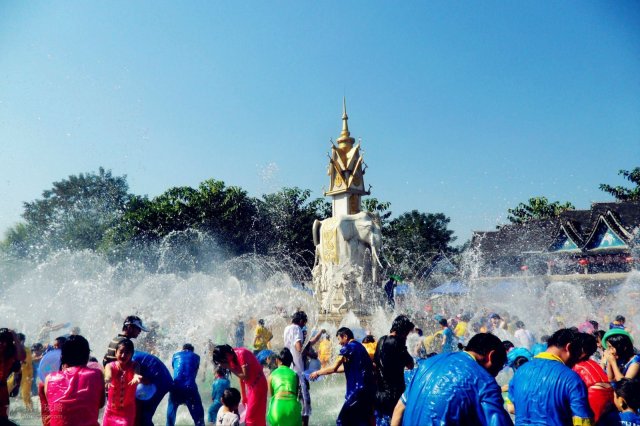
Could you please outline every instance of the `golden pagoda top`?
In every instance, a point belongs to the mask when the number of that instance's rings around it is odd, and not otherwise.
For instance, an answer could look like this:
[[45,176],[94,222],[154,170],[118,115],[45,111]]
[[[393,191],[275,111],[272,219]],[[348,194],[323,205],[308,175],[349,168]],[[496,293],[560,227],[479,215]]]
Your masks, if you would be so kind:
[[342,130],[340,135],[336,141],[341,148],[348,143],[349,147],[353,145],[356,140],[350,136],[350,132],[348,128],[348,117],[346,109],[346,99],[347,98],[343,97],[343,112],[342,119],[343,123]]

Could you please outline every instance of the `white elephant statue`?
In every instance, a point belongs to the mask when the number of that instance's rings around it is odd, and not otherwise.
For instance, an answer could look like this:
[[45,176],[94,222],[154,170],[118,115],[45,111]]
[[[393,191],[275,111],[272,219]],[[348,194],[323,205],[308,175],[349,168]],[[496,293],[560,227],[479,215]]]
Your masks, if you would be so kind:
[[313,226],[313,237],[316,248],[316,255],[313,272],[316,296],[321,303],[323,311],[335,312],[344,307],[355,309],[372,306],[372,302],[376,302],[379,296],[379,270],[381,266],[379,258],[382,242],[382,237],[379,216],[369,212],[360,213],[329,218],[321,221],[315,220]]

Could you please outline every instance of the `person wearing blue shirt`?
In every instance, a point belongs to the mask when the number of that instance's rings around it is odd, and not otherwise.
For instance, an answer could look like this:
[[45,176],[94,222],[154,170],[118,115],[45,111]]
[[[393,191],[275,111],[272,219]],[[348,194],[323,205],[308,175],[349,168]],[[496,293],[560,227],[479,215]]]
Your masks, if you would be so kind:
[[204,410],[197,386],[196,381],[197,374],[200,362],[200,357],[194,353],[194,347],[188,343],[183,345],[183,350],[174,354],[172,360],[172,365],[174,372],[173,376],[174,384],[170,392],[169,401],[167,409],[167,426],[174,426],[178,407],[182,404],[186,405],[193,420],[196,426],[204,426]]
[[152,419],[158,406],[166,394],[170,391],[173,381],[170,371],[159,358],[148,353],[140,351],[135,351],[132,360],[138,363],[142,377],[156,387],[156,391],[150,399],[146,400],[136,400],[137,417],[141,426],[154,426]]
[[537,355],[530,361],[521,366],[515,373],[509,385],[509,396],[515,408],[515,425],[578,426],[593,426],[593,414],[589,406],[587,388],[578,374],[570,368],[579,360],[582,353],[581,340],[578,332],[568,329],[559,329],[548,339],[548,350]]
[[372,361],[364,346],[354,339],[353,331],[343,326],[337,331],[336,335],[341,346],[340,356],[334,365],[312,372],[309,379],[314,380],[320,376],[344,371],[346,378],[346,388],[345,401],[335,424],[349,426],[368,426],[374,422],[373,409],[375,390]]
[[596,426],[640,426],[640,415],[638,414],[640,409],[640,381],[637,379],[630,379],[624,378],[612,384],[615,392],[614,401],[616,409],[601,418]]
[[489,333],[479,333],[470,339],[464,351],[443,353],[427,359],[421,362],[394,410],[391,426],[407,425],[462,425],[499,426],[513,426],[510,416],[503,407],[504,403],[500,388],[496,381],[495,377],[503,367],[507,358],[506,351],[499,338]]
[[439,323],[442,327],[442,352],[452,352],[454,349],[454,344],[455,336],[452,330],[448,326],[447,319],[443,318],[439,320]]
[[218,411],[222,405],[221,399],[223,395],[225,390],[231,387],[230,382],[228,378],[229,371],[222,367],[218,367],[216,371],[216,378],[212,385],[212,391],[211,395],[212,399],[212,403],[208,410],[208,421],[211,423],[215,423]]

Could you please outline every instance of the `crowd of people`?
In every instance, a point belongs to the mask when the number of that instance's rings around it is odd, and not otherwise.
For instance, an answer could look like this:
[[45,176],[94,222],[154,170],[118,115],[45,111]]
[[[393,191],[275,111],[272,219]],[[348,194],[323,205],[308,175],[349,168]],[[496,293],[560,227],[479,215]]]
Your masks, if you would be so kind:
[[[101,363],[91,356],[89,342],[76,329],[67,336],[60,336],[47,346],[48,333],[61,329],[60,325],[45,324],[41,343],[25,348],[25,336],[12,330],[0,329],[0,425],[13,424],[9,419],[10,395],[21,395],[27,410],[34,412],[30,396],[39,395],[41,421],[44,426],[151,426],[159,404],[168,395],[166,425],[174,426],[179,406],[185,405],[195,425],[308,425],[313,423],[311,384],[321,376],[344,373],[346,381],[345,400],[334,423],[347,426],[424,425],[640,425],[640,359],[624,317],[619,315],[602,331],[596,321],[586,321],[573,327],[563,327],[539,339],[519,320],[508,321],[497,313],[487,313],[470,325],[471,314],[435,315],[420,320],[419,328],[406,314],[395,317],[387,335],[355,339],[354,330],[341,326],[332,337],[323,329],[308,333],[306,312],[295,312],[283,333],[283,347],[277,351],[271,350],[272,332],[259,319],[252,347],[211,344],[206,353],[216,368],[209,407],[206,413],[196,380],[200,367],[200,357],[189,342],[171,356],[170,369],[156,355],[135,349],[134,340],[148,329],[138,316],[125,317],[121,332],[109,343]],[[231,376],[237,377],[239,388],[232,387]],[[501,386],[496,379],[499,375],[509,381]],[[341,348],[334,354],[332,340]]]

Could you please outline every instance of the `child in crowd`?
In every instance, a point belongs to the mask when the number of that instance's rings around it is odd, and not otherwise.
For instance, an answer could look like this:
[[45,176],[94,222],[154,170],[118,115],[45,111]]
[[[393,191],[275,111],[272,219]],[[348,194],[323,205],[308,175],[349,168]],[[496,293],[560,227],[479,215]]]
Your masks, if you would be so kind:
[[628,379],[624,378],[619,381],[614,383],[614,390],[615,392],[614,401],[617,411],[612,411],[601,419],[597,424],[599,426],[640,426],[640,416],[637,411],[640,409],[640,381],[637,379]]
[[239,426],[240,422],[240,418],[238,413],[238,409],[241,398],[240,392],[234,388],[229,388],[224,391],[221,399],[222,405],[217,413],[216,424],[218,426]]
[[216,422],[216,416],[222,405],[222,401],[221,400],[225,390],[230,388],[230,382],[228,377],[229,373],[227,369],[220,367],[216,368],[216,377],[212,385],[212,403],[208,410],[208,422],[212,424]]
[[135,397],[137,384],[140,383],[141,376],[137,374],[137,363],[131,360],[134,352],[134,346],[132,341],[128,339],[124,339],[118,345],[116,349],[116,360],[107,364],[105,368],[105,384],[108,395],[108,402],[104,412],[103,421],[102,426],[131,426],[135,425],[136,412],[136,401]]

